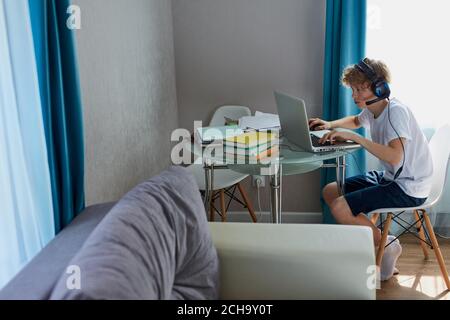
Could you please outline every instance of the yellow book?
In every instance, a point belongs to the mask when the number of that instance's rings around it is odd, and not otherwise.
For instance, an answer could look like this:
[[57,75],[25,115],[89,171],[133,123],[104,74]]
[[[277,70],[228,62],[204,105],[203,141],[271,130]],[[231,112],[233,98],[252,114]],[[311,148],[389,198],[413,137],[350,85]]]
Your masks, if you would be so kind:
[[[278,146],[274,146],[271,148],[263,151],[256,155],[235,154],[234,157],[238,160],[255,161],[259,161],[266,158],[273,157],[277,157],[279,154],[279,148]],[[230,154],[228,154],[228,156],[233,156]]]
[[241,148],[251,148],[260,145],[269,143],[277,138],[277,133],[273,132],[265,132],[251,131],[237,136],[231,137],[225,139],[225,144]]

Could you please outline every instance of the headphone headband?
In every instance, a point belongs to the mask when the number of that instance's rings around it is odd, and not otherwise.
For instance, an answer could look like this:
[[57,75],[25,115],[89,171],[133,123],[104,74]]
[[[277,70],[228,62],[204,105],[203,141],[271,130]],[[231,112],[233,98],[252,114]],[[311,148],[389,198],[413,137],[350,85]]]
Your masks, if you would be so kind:
[[359,62],[359,63],[355,65],[356,68],[368,77],[371,82],[374,83],[378,80],[376,73],[372,67],[365,62],[365,59],[364,59]]

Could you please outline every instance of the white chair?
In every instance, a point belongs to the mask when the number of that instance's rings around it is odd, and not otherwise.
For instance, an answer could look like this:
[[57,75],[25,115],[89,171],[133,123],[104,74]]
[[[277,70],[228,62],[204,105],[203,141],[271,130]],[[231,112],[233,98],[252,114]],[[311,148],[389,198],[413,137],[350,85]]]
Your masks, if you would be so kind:
[[[209,209],[209,220],[214,221],[216,209],[214,203],[217,198],[220,198],[220,210],[221,220],[226,222],[226,214],[232,199],[237,201],[247,208],[253,222],[258,222],[252,205],[245,191],[240,182],[250,175],[246,174],[238,173],[229,169],[219,169],[214,171],[214,181],[211,205]],[[249,108],[244,106],[220,106],[215,112],[208,126],[223,126],[226,122],[225,118],[238,119],[244,116],[250,116],[251,112]],[[200,191],[205,191],[205,176],[202,164],[200,158],[187,168],[193,173]],[[237,187],[242,197],[243,202],[234,195]],[[227,205],[225,205],[225,194],[229,196],[229,200]]]
[[[378,209],[370,212],[372,222],[375,224],[381,214],[387,213],[387,217],[385,221],[380,224],[385,226],[382,229],[382,237],[377,254],[376,261],[377,266],[380,266],[386,244],[390,226],[393,220],[398,223],[397,219],[404,211],[413,211],[416,221],[406,229],[405,234],[411,228],[416,227],[417,229],[420,241],[425,258],[428,259],[427,245],[434,249],[435,254],[440,267],[441,272],[447,287],[450,291],[450,282],[444,259],[434,232],[433,228],[426,210],[436,204],[441,197],[443,191],[446,175],[448,160],[450,153],[450,143],[447,141],[450,136],[450,125],[447,124],[436,131],[429,144],[433,160],[434,171],[432,178],[432,187],[430,195],[423,205],[417,207],[403,208],[388,208]],[[424,221],[427,228],[424,228]],[[383,221],[383,216],[380,220]]]

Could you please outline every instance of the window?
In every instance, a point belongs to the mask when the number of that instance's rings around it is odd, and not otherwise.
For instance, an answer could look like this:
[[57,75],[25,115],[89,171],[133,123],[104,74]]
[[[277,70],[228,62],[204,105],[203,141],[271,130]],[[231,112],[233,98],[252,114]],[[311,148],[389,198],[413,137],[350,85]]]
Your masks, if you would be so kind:
[[368,0],[367,21],[367,57],[383,60],[391,70],[392,76],[392,95],[410,107],[419,123],[423,127],[436,127],[450,121],[450,100],[447,95],[450,91],[450,47],[448,43],[448,34],[450,30],[450,19],[447,14],[450,10],[450,0],[431,0],[426,2],[419,0]]

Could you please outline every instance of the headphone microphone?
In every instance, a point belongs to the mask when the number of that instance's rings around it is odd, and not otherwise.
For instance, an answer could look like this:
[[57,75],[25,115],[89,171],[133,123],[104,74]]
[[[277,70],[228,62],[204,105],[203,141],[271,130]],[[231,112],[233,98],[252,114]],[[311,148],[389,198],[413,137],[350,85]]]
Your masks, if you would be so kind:
[[368,101],[365,102],[366,106],[368,106],[380,101],[386,99],[381,97],[379,98]]

